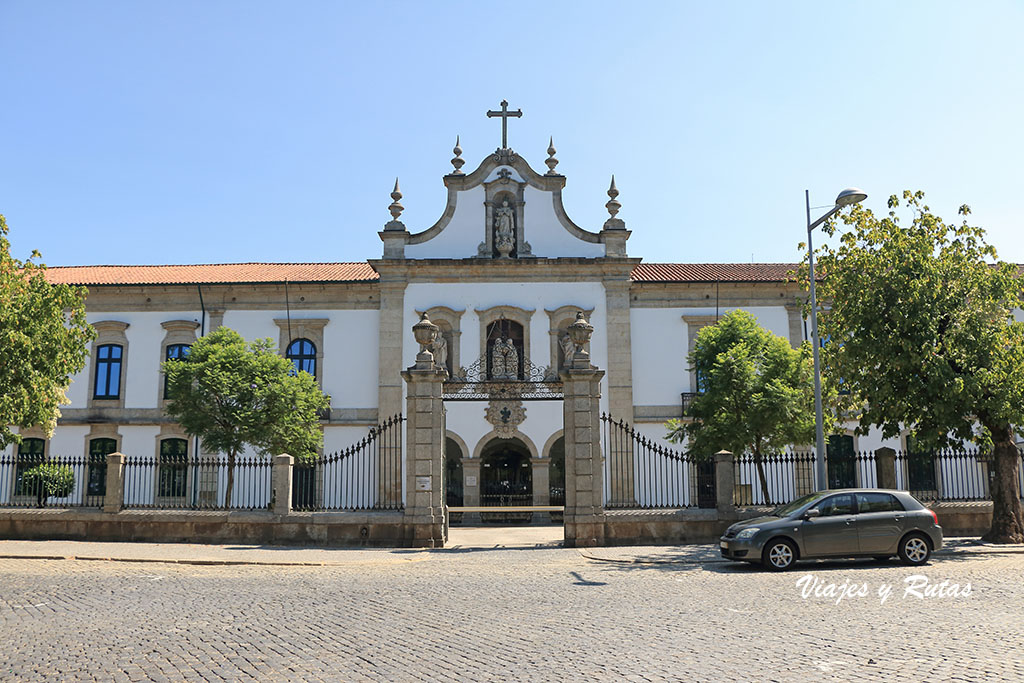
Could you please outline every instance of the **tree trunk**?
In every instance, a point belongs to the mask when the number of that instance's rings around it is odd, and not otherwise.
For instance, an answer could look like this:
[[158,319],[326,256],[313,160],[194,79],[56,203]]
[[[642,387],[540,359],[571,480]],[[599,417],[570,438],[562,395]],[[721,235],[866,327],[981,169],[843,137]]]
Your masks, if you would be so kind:
[[224,503],[224,508],[229,510],[232,497],[234,481],[236,454],[237,453],[231,452],[227,454],[227,478]]
[[993,441],[993,461],[994,475],[991,487],[993,506],[992,524],[990,530],[982,537],[984,541],[999,544],[1024,543],[1024,516],[1022,512],[1018,479],[1018,471],[1020,457],[1014,442],[1014,432],[1010,425],[1002,425],[996,428],[989,426]]
[[761,490],[765,504],[772,505],[769,492],[763,459],[759,452],[754,452],[754,459],[760,482]]

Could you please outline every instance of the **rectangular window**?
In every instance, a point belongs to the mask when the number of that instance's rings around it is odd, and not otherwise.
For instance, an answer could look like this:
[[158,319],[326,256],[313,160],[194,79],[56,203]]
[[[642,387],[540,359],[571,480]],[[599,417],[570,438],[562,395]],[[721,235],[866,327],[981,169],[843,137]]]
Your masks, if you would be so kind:
[[[187,344],[170,344],[166,348],[165,360],[183,360],[187,357],[191,347]],[[164,378],[163,397],[165,399],[169,398],[168,390],[167,378],[165,374]]]
[[115,344],[106,344],[98,347],[96,359],[96,368],[94,394],[94,398],[103,400],[116,399],[120,398],[121,371],[123,346]]
[[182,498],[186,497],[187,481],[187,455],[188,451],[186,439],[172,438],[160,441],[160,459],[157,488],[159,498]]
[[90,497],[97,496],[105,496],[107,467],[107,455],[116,452],[116,440],[109,438],[94,438],[89,443],[89,461],[87,487],[86,495]]
[[24,473],[40,464],[44,461],[44,440],[36,438],[26,438],[18,445],[14,495],[19,496],[35,495],[36,491],[28,486],[24,480]]

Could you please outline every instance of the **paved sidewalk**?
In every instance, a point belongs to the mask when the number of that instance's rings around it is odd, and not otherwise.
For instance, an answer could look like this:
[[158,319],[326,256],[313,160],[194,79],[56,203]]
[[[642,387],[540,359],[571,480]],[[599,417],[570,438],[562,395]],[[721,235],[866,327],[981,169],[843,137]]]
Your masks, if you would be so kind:
[[[447,548],[437,550],[293,547],[276,546],[109,542],[0,540],[0,558],[35,559],[64,559],[205,565],[333,566],[359,564],[401,563],[421,561],[431,553],[478,552],[492,550],[539,548],[561,549],[562,528],[555,526],[527,526],[523,527],[452,527]],[[612,563],[635,564],[699,564],[724,562],[715,543],[671,546],[629,546],[576,549],[578,553],[588,559]],[[999,546],[981,543],[977,538],[950,538],[937,555],[995,554],[1024,553],[1024,545]]]

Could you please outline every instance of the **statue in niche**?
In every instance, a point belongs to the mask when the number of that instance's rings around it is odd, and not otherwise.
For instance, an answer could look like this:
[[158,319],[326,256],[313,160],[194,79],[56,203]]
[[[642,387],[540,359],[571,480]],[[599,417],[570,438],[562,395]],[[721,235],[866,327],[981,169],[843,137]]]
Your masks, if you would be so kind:
[[509,258],[511,253],[515,247],[514,214],[514,209],[509,206],[508,200],[504,200],[501,207],[497,208],[495,212],[495,228],[494,242],[495,248],[499,253],[499,258]]
[[572,341],[570,335],[566,332],[561,337],[559,343],[563,353],[563,367],[570,367],[575,353],[575,345]]
[[431,348],[434,358],[435,364],[439,367],[447,368],[448,345],[444,335],[439,333]]
[[518,352],[512,339],[498,338],[494,343],[491,353],[491,379],[518,379],[519,365]]

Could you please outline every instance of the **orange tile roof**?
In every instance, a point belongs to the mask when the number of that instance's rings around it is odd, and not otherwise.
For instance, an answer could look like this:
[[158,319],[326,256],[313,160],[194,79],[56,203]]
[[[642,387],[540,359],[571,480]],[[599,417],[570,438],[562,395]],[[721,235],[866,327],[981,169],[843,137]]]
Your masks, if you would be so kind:
[[[343,262],[339,263],[260,263],[173,265],[109,265],[48,267],[47,276],[49,282],[92,286],[115,285],[150,285],[297,282],[374,282],[380,278],[367,262]],[[702,264],[640,263],[632,272],[632,280],[639,282],[782,282],[796,269],[798,264],[777,263],[765,264]]]
[[644,282],[780,282],[789,278],[791,272],[797,271],[798,263],[761,263],[673,264],[641,263],[634,268],[631,276],[633,281]]
[[49,282],[81,285],[134,285],[247,283],[292,282],[337,282],[378,281],[378,275],[367,262],[352,263],[259,263],[180,265],[112,265],[49,267],[46,272]]

